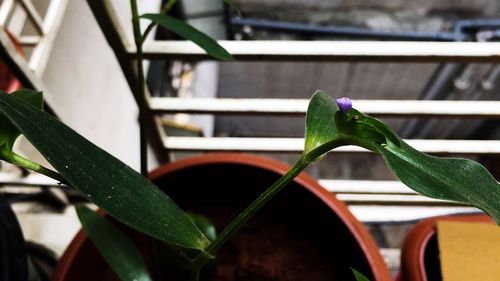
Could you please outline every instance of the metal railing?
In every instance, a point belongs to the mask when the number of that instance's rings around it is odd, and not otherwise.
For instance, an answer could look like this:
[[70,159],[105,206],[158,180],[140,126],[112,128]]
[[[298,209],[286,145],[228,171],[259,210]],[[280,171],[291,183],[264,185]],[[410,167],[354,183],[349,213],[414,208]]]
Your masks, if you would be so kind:
[[[42,81],[41,77],[44,72],[58,31],[68,2],[68,0],[50,0],[43,17],[31,0],[5,0],[0,6],[0,24],[3,28],[0,31],[0,54],[2,58],[9,66],[24,87],[36,89],[46,92],[47,104],[51,104],[51,96],[49,90]],[[18,40],[23,48],[31,48],[31,55],[27,58],[18,53],[14,45],[8,36],[5,30],[11,32]],[[26,34],[25,27],[28,23],[32,23],[33,29],[30,33]]]
[[[433,62],[500,62],[500,43],[446,42],[358,42],[344,41],[340,42],[316,41],[218,41],[239,61],[362,61]],[[430,199],[417,195],[402,184],[394,181],[320,180],[321,184],[331,191],[336,193],[338,198],[348,203],[351,210],[359,219],[366,221],[395,220],[412,220],[428,216],[456,212],[470,212],[476,209],[443,201]],[[161,98],[148,96],[150,111],[156,116],[179,113],[217,115],[221,114],[242,115],[290,115],[305,114],[308,100],[275,99],[205,99]],[[355,105],[362,111],[379,116],[402,117],[455,117],[495,119],[500,117],[499,102],[493,101],[420,101],[392,100],[365,101],[357,100]],[[166,136],[163,132],[162,142],[167,151],[244,151],[267,152],[301,152],[304,141],[300,138],[207,138]],[[111,8],[109,4],[103,4],[92,9],[99,12],[100,26],[111,45],[131,86],[135,75],[132,68],[123,66],[130,65],[135,49],[126,38],[120,37],[123,32],[112,11],[108,9],[108,17],[103,17],[102,8]],[[408,140],[416,148],[427,152],[445,154],[500,154],[500,141],[430,140]],[[149,59],[181,60],[185,59],[192,61],[211,59],[198,47],[191,42],[181,41],[155,41],[144,44],[144,56]],[[345,147],[337,151],[364,153],[364,149]],[[95,1],[89,1],[92,7]]]
[[[347,41],[246,41],[240,42],[220,41],[221,45],[234,55],[237,60],[248,61],[326,61],[433,62],[481,62],[496,63],[500,62],[500,43],[445,42]],[[303,142],[302,138],[204,138],[167,136],[161,128],[158,117],[166,113],[264,115],[289,115],[304,114],[307,107],[307,100],[273,99],[201,99],[157,98],[148,96],[150,110],[158,133],[157,136],[165,151],[244,151],[271,152],[298,152],[302,150]],[[324,180],[319,182],[329,190],[336,193],[338,198],[347,202],[355,215],[363,221],[418,219],[427,216],[457,212],[472,211],[476,209],[439,200],[430,199],[417,195],[402,184],[394,181]],[[379,116],[400,117],[435,117],[439,118],[452,117],[495,119],[500,117],[500,101],[453,101],[379,100],[375,101],[357,100],[356,107],[367,113]],[[135,82],[136,73],[132,62],[135,49],[126,37],[109,1],[88,1],[108,42],[113,49],[132,91],[136,91]],[[462,154],[481,155],[500,154],[500,141],[466,140],[407,140],[410,144],[425,152],[441,154]],[[210,59],[201,49],[192,43],[184,41],[157,41],[145,44],[144,57],[151,59],[186,59],[193,61]],[[4,52],[14,57],[13,61],[28,81],[37,88],[42,87],[30,63],[30,74],[25,66],[9,48],[3,35],[0,31],[0,39]],[[365,149],[346,147],[338,150],[339,153],[365,153]],[[20,38],[25,44],[37,42],[37,38]],[[0,7],[0,21],[4,12]]]
[[[21,13],[25,14],[25,20],[15,24],[21,26],[14,29],[19,30],[15,35],[23,46],[33,48],[32,52],[29,58],[29,69],[38,75],[43,74],[58,30],[60,26],[68,0],[51,0],[43,17],[42,16],[31,0],[3,1],[0,7],[0,25],[8,28],[13,18],[17,16]],[[21,31],[28,21],[32,24],[34,34],[23,34]],[[23,9],[16,9],[20,7]]]
[[[308,100],[302,99],[253,99],[219,98],[215,99],[209,98],[194,98],[190,99],[165,97],[151,97],[149,100],[151,110],[156,113],[178,113],[201,114],[225,114],[278,115],[290,115],[305,114],[307,110]],[[370,115],[382,117],[453,117],[476,118],[500,118],[500,101],[470,101],[448,100],[444,101],[430,100],[353,100],[358,110]]]
[[[500,62],[500,43],[482,42],[424,42],[374,41],[219,41],[219,44],[232,54],[235,59],[241,61],[253,61],[257,60],[278,61],[365,61],[398,62],[486,62],[491,63]],[[144,57],[150,59],[171,59],[208,60],[212,59],[199,47],[192,42],[182,41],[158,41],[145,44],[144,48]],[[130,45],[127,51],[132,58],[136,48]]]

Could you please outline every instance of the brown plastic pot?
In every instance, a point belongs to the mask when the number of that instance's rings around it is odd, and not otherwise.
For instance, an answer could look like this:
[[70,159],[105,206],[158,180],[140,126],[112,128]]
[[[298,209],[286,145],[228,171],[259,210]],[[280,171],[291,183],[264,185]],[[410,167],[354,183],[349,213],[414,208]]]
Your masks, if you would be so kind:
[[440,216],[426,219],[416,224],[407,235],[403,244],[401,258],[401,271],[396,280],[401,281],[438,281],[442,279],[441,276],[437,238],[437,222],[445,220],[458,221],[481,222],[494,223],[490,216],[474,214],[472,215],[456,215]]
[[[265,244],[264,248],[287,250],[281,244],[282,240],[304,241],[294,251],[303,259],[296,262],[293,267],[305,266],[312,259],[321,258],[319,263],[326,265],[327,271],[333,273],[332,277],[324,280],[354,280],[350,271],[350,266],[364,273],[373,281],[387,281],[391,278],[375,243],[365,228],[348,210],[344,204],[339,201],[309,176],[302,173],[250,221],[247,226],[240,230],[233,240],[247,239],[243,244],[258,247],[258,242]],[[185,210],[202,213],[213,219],[219,230],[262,192],[267,187],[287,171],[289,166],[275,160],[246,154],[208,154],[165,165],[152,172],[149,177]],[[97,252],[84,233],[80,232],[75,238],[61,259],[60,263],[53,280],[58,281],[101,280],[112,280],[113,274]],[[221,251],[221,256],[229,257],[235,251],[231,242]],[[266,264],[273,263],[280,258],[264,258]],[[263,225],[271,227],[270,231],[254,228]],[[276,233],[286,233],[287,237],[274,237]],[[259,262],[257,257],[248,257],[254,262]],[[317,257],[307,253],[302,253],[302,249],[306,252],[312,251]],[[253,237],[254,232],[266,235]],[[136,243],[145,244],[139,239],[134,238]],[[308,280],[317,280],[321,279],[312,277]]]

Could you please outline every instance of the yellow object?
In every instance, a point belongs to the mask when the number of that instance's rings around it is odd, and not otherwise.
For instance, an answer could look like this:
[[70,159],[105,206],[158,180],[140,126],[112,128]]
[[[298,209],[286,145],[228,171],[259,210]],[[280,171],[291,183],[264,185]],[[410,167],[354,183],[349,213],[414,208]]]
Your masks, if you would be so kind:
[[500,281],[500,227],[494,224],[468,222],[446,221],[439,221],[437,227],[437,231],[443,281]]

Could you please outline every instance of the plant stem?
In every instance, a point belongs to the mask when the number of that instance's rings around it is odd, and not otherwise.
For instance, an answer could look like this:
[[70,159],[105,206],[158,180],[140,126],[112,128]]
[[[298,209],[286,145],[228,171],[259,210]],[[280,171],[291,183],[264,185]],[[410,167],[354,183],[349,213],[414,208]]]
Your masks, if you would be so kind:
[[286,174],[279,179],[263,193],[232,221],[205,250],[209,255],[215,256],[216,252],[236,233],[238,229],[252,217],[270,200],[308,166],[310,162],[301,157]]
[[189,281],[198,281],[201,270],[206,263],[211,260],[215,257],[204,251],[202,251],[195,259],[191,260],[189,267],[188,266],[189,272]]
[[[169,0],[163,7],[160,13],[161,14],[165,14],[169,12],[172,7],[176,4],[177,0]],[[141,43],[143,43],[146,39],[149,34],[156,25],[156,23],[155,22],[151,22],[147,27],[141,38]]]
[[64,184],[68,185],[67,181],[57,172],[49,169],[24,157],[13,152],[12,153],[9,158],[11,163],[20,167],[22,167],[39,173],[49,177]]
[[147,110],[145,96],[145,80],[143,66],[143,55],[142,44],[143,42],[141,33],[140,28],[139,18],[136,0],[131,0],[132,20],[135,44],[136,44],[136,57],[138,81],[137,86],[137,92],[136,92],[139,110],[140,143],[140,161],[141,165],[140,167],[142,176],[147,176],[148,172],[147,143]]

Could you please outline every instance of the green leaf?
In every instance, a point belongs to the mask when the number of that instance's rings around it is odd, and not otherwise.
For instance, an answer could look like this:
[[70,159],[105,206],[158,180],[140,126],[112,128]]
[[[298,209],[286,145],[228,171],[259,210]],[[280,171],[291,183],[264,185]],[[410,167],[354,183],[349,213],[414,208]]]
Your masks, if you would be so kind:
[[332,98],[321,92],[317,92],[312,98],[309,105],[306,121],[306,139],[304,157],[307,161],[312,161],[322,156],[330,150],[343,145],[355,145],[363,147],[382,155],[388,166],[402,182],[419,193],[429,197],[460,202],[478,207],[486,212],[500,224],[500,185],[483,166],[476,162],[465,159],[434,157],[415,150],[406,143],[386,124],[374,118],[365,115],[353,108],[347,112],[340,112]]
[[402,182],[419,193],[429,197],[460,202],[473,205],[483,210],[491,216],[500,225],[500,186],[487,170],[477,162],[468,159],[450,158],[441,158],[425,154],[416,150],[401,140],[401,147],[392,144],[382,147],[380,151],[389,167]]
[[487,170],[477,162],[466,159],[435,157],[420,152],[410,146],[405,142],[386,124],[374,118],[365,115],[352,108],[348,113],[336,118],[336,124],[345,143],[362,146],[382,155],[388,166],[402,182],[412,189],[425,196],[439,199],[455,201],[475,206],[485,211],[500,224],[500,186]]
[[[1,123],[0,132],[0,146],[1,146],[8,151],[11,151],[14,144],[16,140],[21,134],[17,128],[5,117],[0,113],[0,125]],[[15,96],[32,105],[38,108],[43,109],[43,97],[41,92],[34,91],[25,89],[21,89],[12,93],[11,95]],[[1,91],[0,92],[7,94],[5,92]]]
[[100,216],[89,208],[83,205],[77,205],[76,210],[80,221],[85,232],[115,273],[119,276],[122,281],[148,281],[152,280],[149,275],[145,262],[137,249],[130,239],[123,233],[105,218]]
[[206,237],[211,241],[215,240],[217,235],[216,229],[214,225],[210,219],[203,215],[189,212],[187,213],[189,217],[195,224]]
[[13,96],[6,94],[0,93],[0,113],[5,115],[14,125],[42,154],[52,165],[70,184],[98,206],[120,221],[139,231],[176,246],[203,250],[209,242],[182,210],[167,196],[148,180],[122,162],[93,144],[53,117]]
[[352,271],[354,276],[356,280],[357,281],[369,281],[369,279],[361,273],[358,271],[352,268],[351,267],[351,271]]
[[346,113],[339,111],[337,104],[330,96],[321,91],[317,91],[312,97],[310,101],[306,117],[306,122],[305,145],[303,157],[306,161],[312,162],[322,157],[329,151],[337,147],[345,145],[358,145],[376,151],[378,143],[386,143],[386,136],[379,131],[384,131],[385,127],[381,129],[382,123],[375,119],[371,120],[364,115],[353,109]]
[[376,119],[366,115],[353,108],[348,113],[338,112],[336,113],[335,120],[336,125],[341,133],[346,136],[357,139],[361,142],[370,142],[358,145],[366,146],[369,150],[374,145],[379,145],[391,142],[399,146],[399,137],[384,123]]
[[227,61],[233,59],[231,55],[221,46],[213,39],[200,31],[182,21],[175,18],[167,15],[155,14],[144,14],[140,18],[148,19],[173,32],[187,40],[189,40],[196,44],[206,51],[209,55],[217,59]]
[[322,157],[329,151],[337,147],[345,145],[357,145],[372,150],[377,150],[379,144],[384,143],[389,139],[397,142],[397,138],[387,132],[383,123],[375,119],[368,117],[353,109],[346,113],[339,110],[337,104],[332,98],[321,91],[317,91],[311,98],[308,109],[306,119],[306,126],[305,145],[303,157],[306,161],[312,162]]
[[306,123],[305,144],[303,156],[309,161],[313,161],[322,156],[334,147],[333,143],[339,139],[339,132],[335,122],[335,116],[338,111],[338,107],[333,99],[321,91],[316,91],[316,93],[311,97],[306,116]]

